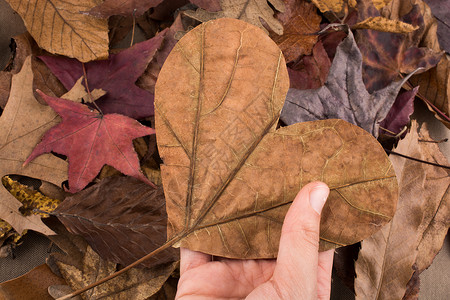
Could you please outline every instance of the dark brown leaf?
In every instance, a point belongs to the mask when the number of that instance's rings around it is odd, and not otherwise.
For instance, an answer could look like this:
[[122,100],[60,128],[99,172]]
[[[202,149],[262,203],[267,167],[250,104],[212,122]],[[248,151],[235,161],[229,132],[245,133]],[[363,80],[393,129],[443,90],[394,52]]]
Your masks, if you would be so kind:
[[132,15],[139,16],[146,12],[147,10],[160,4],[164,0],[130,0],[126,1],[120,0],[105,0],[104,2],[94,7],[90,10],[85,13],[100,18],[108,18],[114,15],[130,16]]
[[388,222],[396,208],[397,184],[393,170],[383,150],[372,136],[356,126],[340,120],[327,120],[298,124],[275,130],[289,84],[287,72],[281,51],[263,31],[247,23],[233,19],[220,19],[203,24],[186,34],[174,48],[160,73],[156,87],[156,127],[159,151],[164,162],[161,166],[168,216],[168,239],[180,240],[176,245],[220,256],[246,258],[273,257],[277,255],[280,232],[285,213],[300,188],[307,183],[316,180],[326,181],[331,189],[330,197],[322,213],[321,236],[321,250],[354,243],[378,230],[382,224]]
[[[159,247],[166,241],[167,215],[165,211],[165,201],[162,188],[155,189],[132,177],[108,177],[97,184],[66,199],[54,213],[65,226],[73,233],[83,236],[95,251],[104,259],[124,265],[128,265]],[[142,264],[149,267],[169,262],[177,261],[179,255],[177,250],[170,248]]]

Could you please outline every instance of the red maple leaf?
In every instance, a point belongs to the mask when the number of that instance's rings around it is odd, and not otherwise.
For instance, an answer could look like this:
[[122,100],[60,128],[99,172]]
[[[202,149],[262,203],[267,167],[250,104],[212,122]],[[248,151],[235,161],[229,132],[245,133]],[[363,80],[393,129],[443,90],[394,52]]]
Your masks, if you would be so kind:
[[104,115],[95,110],[91,109],[85,105],[54,97],[48,96],[39,91],[38,92],[43,98],[62,118],[62,122],[48,130],[25,162],[24,166],[39,155],[53,151],[67,156],[69,163],[69,192],[74,193],[81,190],[94,179],[105,164],[110,165],[124,174],[135,177],[153,186],[155,186],[141,173],[137,154],[133,148],[132,139],[155,133],[154,129],[142,125],[134,119],[118,114],[108,114]]
[[[97,100],[96,103],[104,113],[117,113],[137,119],[145,118],[154,114],[154,95],[148,91],[140,88],[135,85],[136,80],[140,77],[155,54],[160,47],[166,33],[166,29],[153,38],[135,45],[117,54],[112,54],[108,60],[88,62],[84,64],[89,90],[102,89],[106,91],[106,95]],[[46,56],[41,56],[40,58],[50,69],[55,76],[59,79],[66,89],[70,90],[79,78],[84,75],[83,64],[76,59],[64,57]]]

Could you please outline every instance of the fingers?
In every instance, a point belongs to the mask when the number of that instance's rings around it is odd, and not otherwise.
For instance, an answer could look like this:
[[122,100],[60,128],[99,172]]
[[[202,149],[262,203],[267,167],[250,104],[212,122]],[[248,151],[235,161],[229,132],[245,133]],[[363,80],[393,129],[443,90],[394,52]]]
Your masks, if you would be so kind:
[[318,295],[318,299],[322,300],[326,300],[330,299],[331,289],[331,278],[333,262],[334,253],[334,249],[326,251],[319,253],[318,262],[317,286]]
[[[305,186],[297,195],[287,213],[283,224],[276,269],[274,273],[274,278],[280,286],[284,283],[290,286],[284,286],[284,290],[290,290],[290,297],[298,297],[302,295],[317,295],[318,257],[320,214],[329,193],[329,189],[326,184],[319,182],[313,182]],[[297,294],[296,290],[303,289]]]
[[211,255],[206,254],[201,252],[195,251],[185,248],[180,248],[180,275],[183,275],[183,273],[189,270],[197,267],[211,261],[212,259]]

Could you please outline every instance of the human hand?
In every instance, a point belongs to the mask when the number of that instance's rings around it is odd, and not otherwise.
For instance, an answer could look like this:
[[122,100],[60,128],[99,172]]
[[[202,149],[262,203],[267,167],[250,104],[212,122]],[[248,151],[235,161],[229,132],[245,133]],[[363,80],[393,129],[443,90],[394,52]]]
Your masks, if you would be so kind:
[[329,189],[324,183],[318,182],[306,184],[297,195],[288,211],[283,224],[277,260],[239,260],[213,257],[203,253],[181,248],[180,278],[176,298],[177,300],[207,299],[329,299],[331,287],[331,274],[334,250],[318,253],[319,237],[320,213],[329,193]]

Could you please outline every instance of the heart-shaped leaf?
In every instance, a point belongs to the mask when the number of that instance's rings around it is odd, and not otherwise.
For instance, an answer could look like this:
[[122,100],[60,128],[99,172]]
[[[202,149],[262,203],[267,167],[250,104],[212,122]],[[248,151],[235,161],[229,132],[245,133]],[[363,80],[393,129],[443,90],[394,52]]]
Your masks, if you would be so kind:
[[320,249],[324,250],[353,243],[369,236],[390,220],[395,210],[397,198],[397,181],[388,158],[376,140],[361,128],[337,119],[300,123],[276,130],[279,115],[289,86],[289,79],[281,49],[261,30],[244,22],[232,19],[217,19],[203,24],[186,34],[173,49],[161,71],[156,86],[155,104],[156,112],[156,128],[159,150],[164,163],[161,167],[168,215],[168,239],[177,245],[219,256],[239,258],[267,258],[276,256],[282,223],[289,206],[300,188],[311,181],[322,180],[330,186],[331,192],[322,216]]

